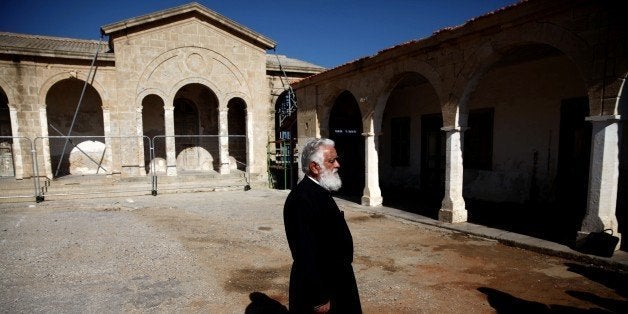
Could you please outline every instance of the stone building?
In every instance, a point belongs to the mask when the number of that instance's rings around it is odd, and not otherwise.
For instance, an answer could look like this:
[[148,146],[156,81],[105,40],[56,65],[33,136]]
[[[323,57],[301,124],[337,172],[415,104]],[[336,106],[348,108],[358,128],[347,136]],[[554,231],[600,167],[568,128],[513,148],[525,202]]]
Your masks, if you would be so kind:
[[[302,61],[273,54],[274,41],[196,3],[193,3],[102,26],[103,42],[0,32],[0,136],[6,136],[2,141],[3,165],[0,176],[20,179],[32,177],[34,173],[50,178],[73,174],[102,174],[112,176],[144,176],[154,167],[155,171],[172,176],[185,172],[213,172],[224,174],[237,169],[249,171],[253,181],[265,182],[267,173],[267,143],[275,137],[274,111],[277,103],[281,103],[291,82],[322,71],[321,67]],[[149,154],[150,140],[154,138],[154,155]],[[75,137],[70,143],[61,137],[68,135]]]
[[476,18],[460,26],[441,30],[426,38],[404,43],[293,83],[298,101],[298,142],[321,136],[336,140],[346,183],[345,194],[361,198],[361,204],[373,206],[406,198],[412,207],[432,209],[440,220],[453,223],[467,221],[470,214],[480,216],[483,209],[494,208],[490,215],[501,215],[540,225],[547,231],[559,230],[559,237],[566,238],[610,228],[615,234],[626,228],[627,178],[626,137],[621,138],[627,112],[625,80],[628,72],[628,24],[618,1],[559,0],[553,1],[532,0],[518,3]]

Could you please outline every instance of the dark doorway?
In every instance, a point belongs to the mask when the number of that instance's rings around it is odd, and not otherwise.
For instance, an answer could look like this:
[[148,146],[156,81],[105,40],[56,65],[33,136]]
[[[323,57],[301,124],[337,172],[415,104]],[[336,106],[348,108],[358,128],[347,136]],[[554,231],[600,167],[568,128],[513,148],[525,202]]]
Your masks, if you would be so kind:
[[339,172],[343,182],[343,186],[337,194],[345,196],[353,200],[359,200],[363,193],[365,178],[365,162],[364,164],[365,152],[361,115],[358,104],[353,95],[349,92],[345,90],[336,100],[331,110],[329,124],[329,137],[336,142],[335,146],[341,165]]
[[[234,158],[236,162],[236,166],[238,170],[244,171],[247,165],[246,152],[246,127],[247,129],[246,120],[246,105],[243,99],[239,98],[234,98],[229,101],[228,106],[228,134],[233,137],[229,137],[229,155]],[[236,134],[239,137],[235,137]]]
[[558,205],[551,218],[554,226],[562,226],[558,232],[566,239],[573,238],[579,229],[586,212],[588,189],[589,168],[591,137],[591,124],[584,119],[589,115],[588,97],[563,100],[561,104],[558,163],[557,172],[557,195]]
[[430,114],[421,116],[421,195],[423,196],[426,207],[437,212],[440,207],[440,203],[444,195],[445,169],[445,159],[446,155],[445,148],[445,133],[441,130],[442,126],[442,114]]

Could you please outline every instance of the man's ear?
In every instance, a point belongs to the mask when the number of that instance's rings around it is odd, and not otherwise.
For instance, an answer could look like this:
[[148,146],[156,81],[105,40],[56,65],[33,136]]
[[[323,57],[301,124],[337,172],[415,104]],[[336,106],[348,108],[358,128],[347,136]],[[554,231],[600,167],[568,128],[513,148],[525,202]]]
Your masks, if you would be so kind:
[[317,163],[312,161],[311,163],[310,161],[309,167],[310,173],[311,173],[317,176],[320,174],[320,169]]

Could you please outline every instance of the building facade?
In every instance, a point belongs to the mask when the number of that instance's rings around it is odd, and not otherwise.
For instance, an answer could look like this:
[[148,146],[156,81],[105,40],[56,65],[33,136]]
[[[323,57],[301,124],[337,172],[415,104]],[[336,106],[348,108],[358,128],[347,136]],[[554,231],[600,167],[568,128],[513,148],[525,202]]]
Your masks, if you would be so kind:
[[[0,127],[3,145],[7,147],[2,177],[31,178],[35,173],[50,178],[75,174],[100,174],[116,176],[143,176],[153,169],[157,172],[173,176],[185,172],[209,172],[228,173],[234,169],[248,169],[254,181],[266,182],[267,142],[274,139],[274,121],[268,121],[274,115],[275,105],[284,94],[288,83],[324,70],[316,65],[268,52],[276,46],[274,41],[196,3],[193,3],[106,25],[101,28],[104,42],[8,33],[0,33]],[[29,146],[23,138],[31,139],[33,148]]]
[[533,224],[555,217],[550,228],[568,223],[570,236],[609,229],[617,235],[626,220],[626,139],[621,137],[627,112],[625,80],[628,72],[628,25],[616,1],[524,1],[474,19],[458,27],[442,30],[429,37],[399,45],[307,78],[293,84],[299,101],[298,118],[299,144],[312,137],[329,137],[336,140],[345,178],[350,178],[345,193],[361,197],[362,204],[376,206],[393,199],[421,195],[411,199],[413,206],[435,206],[439,220],[453,223],[468,221],[468,204],[527,204],[527,218]]

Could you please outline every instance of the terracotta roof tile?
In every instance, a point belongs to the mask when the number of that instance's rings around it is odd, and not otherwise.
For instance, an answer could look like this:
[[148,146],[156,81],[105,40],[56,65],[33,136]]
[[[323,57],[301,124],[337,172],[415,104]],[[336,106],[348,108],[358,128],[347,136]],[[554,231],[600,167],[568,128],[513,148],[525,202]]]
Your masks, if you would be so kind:
[[86,40],[56,37],[23,34],[4,32],[0,32],[0,54],[14,54],[79,59],[92,59],[99,45],[99,59],[111,60],[115,59],[113,53],[109,52],[109,47],[106,41],[100,42],[96,40]]

